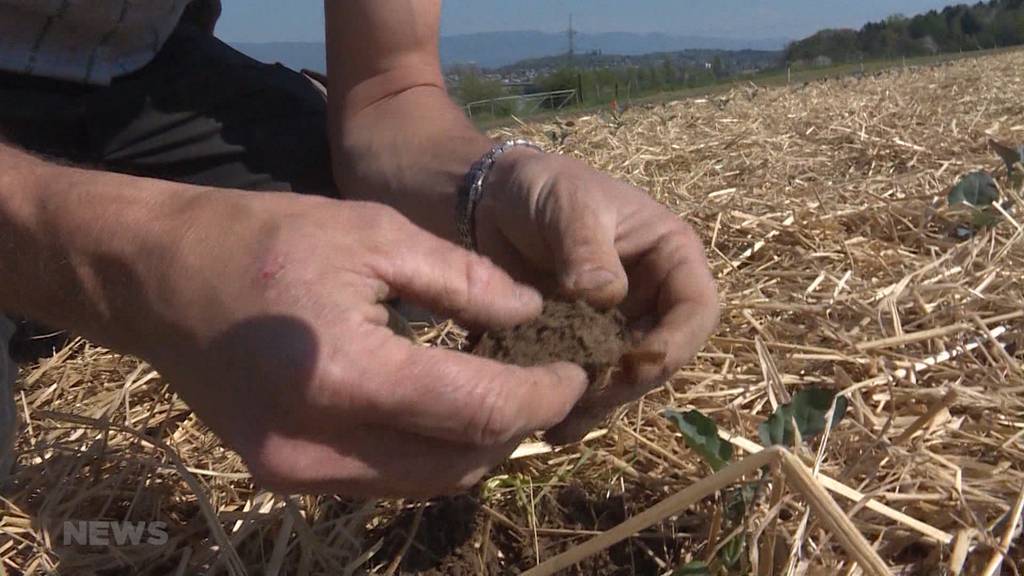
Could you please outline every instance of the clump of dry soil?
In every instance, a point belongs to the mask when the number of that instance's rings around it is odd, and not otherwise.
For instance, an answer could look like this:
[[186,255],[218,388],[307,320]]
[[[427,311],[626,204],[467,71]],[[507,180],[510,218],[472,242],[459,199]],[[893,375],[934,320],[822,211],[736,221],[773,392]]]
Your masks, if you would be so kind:
[[582,301],[570,302],[546,301],[541,315],[531,322],[508,329],[492,331],[484,334],[474,349],[475,354],[507,363],[523,366],[531,366],[560,361],[573,362],[582,367],[588,375],[592,393],[606,382],[612,370],[618,367],[623,356],[628,349],[625,317],[617,310],[599,311]]

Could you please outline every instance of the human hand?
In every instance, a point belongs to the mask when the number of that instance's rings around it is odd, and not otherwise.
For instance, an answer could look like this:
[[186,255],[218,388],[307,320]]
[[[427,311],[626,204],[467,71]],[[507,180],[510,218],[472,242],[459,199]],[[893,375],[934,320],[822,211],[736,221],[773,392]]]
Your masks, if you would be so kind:
[[613,408],[636,399],[662,383],[698,352],[717,325],[719,314],[716,290],[700,240],[691,227],[640,190],[601,173],[572,158],[515,148],[498,159],[486,185],[487,191],[478,207],[476,224],[479,249],[516,278],[541,288],[543,292],[583,299],[600,308],[618,306],[630,322],[635,339],[634,348],[664,360],[631,363],[616,375],[611,386],[580,404],[566,421],[546,434],[546,438],[556,443],[573,442],[600,423]]
[[[545,436],[550,440],[567,443],[580,437],[615,407],[637,398],[665,380],[696,353],[718,323],[717,293],[698,237],[686,223],[638,189],[611,178],[572,158],[515,148],[500,157],[489,176],[484,197],[475,214],[479,250],[518,279],[540,288],[544,293],[583,298],[600,307],[619,306],[634,325],[639,350],[665,353],[664,361],[642,363],[621,374],[605,392],[578,407],[568,421]],[[335,175],[339,189],[351,195],[386,203],[435,234],[456,240],[456,190],[464,181],[466,169],[494,144],[471,125],[441,90],[421,86],[387,97],[348,119],[335,133]],[[600,287],[602,274],[609,280]],[[595,271],[589,279],[583,273]]]
[[179,204],[156,228],[163,238],[149,253],[153,264],[136,292],[146,297],[139,340],[131,345],[161,372],[210,428],[243,457],[258,484],[280,491],[331,492],[365,496],[428,496],[466,489],[511,453],[523,437],[561,422],[585,390],[587,378],[579,367],[566,363],[530,368],[513,367],[454,351],[422,347],[389,331],[384,301],[397,296],[479,327],[506,327],[525,321],[540,313],[541,297],[534,289],[517,283],[492,263],[418,229],[392,209],[380,205],[294,196],[217,191],[201,193]]

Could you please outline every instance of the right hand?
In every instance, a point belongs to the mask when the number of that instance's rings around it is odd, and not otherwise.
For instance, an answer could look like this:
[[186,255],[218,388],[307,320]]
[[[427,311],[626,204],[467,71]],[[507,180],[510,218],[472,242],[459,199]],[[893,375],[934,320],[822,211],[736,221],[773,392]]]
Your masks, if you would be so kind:
[[276,194],[272,195],[217,190],[187,196],[155,226],[162,232],[148,249],[148,271],[133,292],[144,298],[132,342],[123,342],[153,363],[204,422],[244,459],[258,485],[284,492],[339,492],[347,495],[425,497],[467,489],[510,454],[525,435],[559,424],[587,388],[582,369],[567,362],[525,369],[449,350],[422,347],[389,331],[384,301],[397,296],[478,327],[509,327],[539,315],[542,298],[533,288],[517,283],[492,263],[425,232],[383,205]]

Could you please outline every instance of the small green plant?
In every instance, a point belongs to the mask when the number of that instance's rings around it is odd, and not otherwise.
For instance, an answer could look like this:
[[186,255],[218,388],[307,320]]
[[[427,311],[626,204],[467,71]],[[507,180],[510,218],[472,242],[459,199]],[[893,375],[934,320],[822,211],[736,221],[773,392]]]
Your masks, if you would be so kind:
[[[736,535],[720,544],[710,564],[696,560],[679,567],[673,572],[673,576],[715,576],[723,574],[746,574],[749,570],[746,535],[750,512],[762,494],[767,477],[767,470],[763,470],[759,480],[723,490],[719,498],[723,521],[722,532]],[[782,405],[759,427],[759,435],[765,446],[793,446],[798,434],[802,440],[812,439],[826,430],[828,412],[832,412],[831,424],[834,428],[845,416],[848,405],[846,398],[831,390],[811,387],[797,392],[790,403]],[[681,433],[686,444],[715,472],[728,466],[734,455],[733,444],[721,439],[716,422],[698,410],[683,412],[667,410],[662,415],[675,424]]]
[[835,427],[845,415],[848,403],[845,397],[836,395],[834,391],[818,388],[809,388],[797,392],[790,403],[781,405],[758,429],[760,439],[765,446],[781,446],[790,447],[794,445],[796,436],[794,430],[798,431],[801,439],[807,440],[821,434],[826,429],[826,416],[835,401],[835,408],[832,418],[832,426]]
[[[969,214],[971,220],[957,223],[951,233],[953,237],[962,240],[973,238],[981,231],[995,226],[1004,219],[1004,213],[1012,211],[1014,204],[1013,199],[1000,202],[1001,194],[1000,185],[991,173],[984,171],[976,171],[964,175],[950,190],[947,196],[947,201],[950,207]],[[1006,170],[1004,185],[1019,191],[1024,187],[1024,145],[1015,144],[1011,145],[1001,143],[993,139],[988,139],[989,146],[1005,164]]]
[[[1002,219],[1002,215],[995,206],[1000,196],[999,187],[995,180],[988,172],[977,171],[965,175],[949,192],[947,200],[950,207],[964,209],[970,213],[971,219],[969,223],[961,223],[955,229],[954,234],[957,238],[966,239],[973,237],[981,230],[995,226]],[[1012,178],[1014,172],[1007,173]]]
[[993,139],[989,139],[989,146],[1005,162],[1008,174],[1012,177],[1019,166],[1024,165],[1024,145],[1007,145],[999,142]]
[[727,466],[733,455],[733,446],[719,437],[717,426],[714,421],[697,410],[693,410],[684,413],[668,410],[663,415],[675,423],[683,435],[685,443],[693,450],[698,453],[707,464],[716,472]]
[[984,208],[993,204],[999,197],[999,189],[997,183],[991,175],[983,171],[977,171],[965,175],[950,191],[947,198],[950,206],[967,205],[976,208]]

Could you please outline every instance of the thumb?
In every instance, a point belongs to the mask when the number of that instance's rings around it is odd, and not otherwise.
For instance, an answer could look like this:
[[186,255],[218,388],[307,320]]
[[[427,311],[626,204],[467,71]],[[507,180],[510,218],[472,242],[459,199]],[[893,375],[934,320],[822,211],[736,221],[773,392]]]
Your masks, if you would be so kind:
[[549,191],[541,205],[548,224],[543,231],[546,242],[555,257],[560,286],[563,292],[570,297],[581,298],[593,305],[604,308],[615,306],[627,295],[628,281],[615,245],[615,227],[614,216],[603,218],[591,204],[580,199],[582,189],[554,189]]
[[474,327],[501,328],[523,323],[539,315],[542,307],[542,297],[534,288],[514,281],[510,275],[486,258],[468,251],[433,235],[407,221],[401,224],[405,228],[388,250],[384,257],[373,263],[374,273],[388,286],[392,296],[396,295],[439,313],[451,316]]

